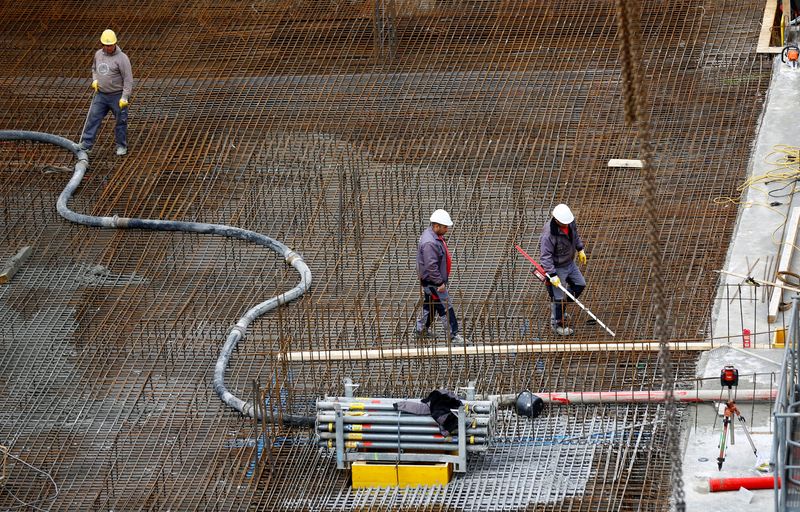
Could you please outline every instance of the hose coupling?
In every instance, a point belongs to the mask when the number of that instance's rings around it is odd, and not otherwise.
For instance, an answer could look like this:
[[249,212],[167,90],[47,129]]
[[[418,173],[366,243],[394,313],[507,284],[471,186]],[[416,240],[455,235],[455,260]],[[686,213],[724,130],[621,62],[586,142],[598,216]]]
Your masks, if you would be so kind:
[[237,325],[234,325],[229,329],[228,334],[229,335],[233,334],[234,332],[238,332],[240,338],[244,338],[245,334],[245,330],[244,328]]
[[285,260],[287,264],[291,265],[295,264],[293,263],[298,260],[303,261],[303,259],[301,255],[293,251],[292,251],[286,256]]

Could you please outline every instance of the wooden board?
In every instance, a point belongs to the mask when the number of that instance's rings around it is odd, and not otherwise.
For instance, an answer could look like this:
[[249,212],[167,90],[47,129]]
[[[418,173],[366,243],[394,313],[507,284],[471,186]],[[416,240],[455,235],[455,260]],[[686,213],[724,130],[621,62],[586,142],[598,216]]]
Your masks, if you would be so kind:
[[643,164],[641,160],[635,159],[610,159],[608,162],[608,167],[621,167],[638,168],[642,168]]
[[[494,344],[490,345],[462,346],[431,345],[427,346],[377,349],[360,349],[317,351],[302,351],[285,353],[286,362],[345,360],[375,360],[422,357],[439,357],[465,355],[477,356],[486,355],[497,355],[517,353],[544,353],[598,351],[659,351],[659,342],[649,341],[635,342],[585,343],[575,342],[569,343]],[[713,344],[706,342],[669,342],[669,349],[675,351],[703,351],[713,349]]]
[[25,246],[14,256],[7,263],[0,272],[0,284],[5,284],[10,281],[28,258],[32,252],[30,246]]
[[[783,239],[780,249],[780,256],[776,272],[790,271],[791,262],[797,233],[798,223],[800,219],[800,207],[795,207],[791,209],[789,218],[785,227]],[[783,296],[782,289],[776,287],[773,291],[769,304],[768,313],[768,322],[772,323],[776,321],[779,306],[782,301]]]
[[782,52],[783,48],[780,46],[770,46],[771,32],[773,25],[772,25],[777,9],[777,4],[778,0],[767,0],[764,11],[761,30],[757,46],[757,53],[778,54]]

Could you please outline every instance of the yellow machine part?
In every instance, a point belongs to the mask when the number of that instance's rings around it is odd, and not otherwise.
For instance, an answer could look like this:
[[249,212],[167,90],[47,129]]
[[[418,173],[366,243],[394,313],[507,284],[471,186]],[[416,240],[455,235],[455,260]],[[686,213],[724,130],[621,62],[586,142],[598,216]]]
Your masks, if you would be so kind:
[[447,463],[411,464],[385,464],[362,461],[352,463],[352,488],[406,487],[439,486],[448,484],[452,477],[452,464]]
[[433,464],[401,465],[398,466],[398,486],[403,487],[434,486],[442,486],[448,484],[452,477],[452,464],[448,463],[431,463]]
[[785,328],[779,328],[774,331],[774,339],[772,344],[772,348],[784,348],[785,344]]

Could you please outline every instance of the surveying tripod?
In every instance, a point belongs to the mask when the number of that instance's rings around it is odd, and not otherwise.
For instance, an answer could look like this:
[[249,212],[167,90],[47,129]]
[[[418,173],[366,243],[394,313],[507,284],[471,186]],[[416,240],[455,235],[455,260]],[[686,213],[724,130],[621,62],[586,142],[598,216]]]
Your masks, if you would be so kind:
[[720,379],[721,385],[728,388],[728,398],[723,416],[723,429],[721,435],[719,446],[720,450],[717,460],[718,464],[718,470],[721,470],[725,457],[726,445],[729,426],[730,428],[730,446],[735,444],[733,416],[736,415],[754,453],[757,458],[757,450],[747,428],[745,419],[741,414],[732,397],[732,388],[738,386],[738,371],[735,367],[728,365],[723,368],[721,372]]

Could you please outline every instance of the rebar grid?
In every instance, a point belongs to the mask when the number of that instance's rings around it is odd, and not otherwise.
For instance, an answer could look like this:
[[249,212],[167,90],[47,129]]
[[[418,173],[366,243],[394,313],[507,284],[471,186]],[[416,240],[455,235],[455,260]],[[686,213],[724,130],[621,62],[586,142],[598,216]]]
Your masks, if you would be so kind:
[[[274,404],[303,413],[321,394],[340,394],[341,377],[354,377],[373,395],[421,394],[438,385],[457,387],[475,379],[481,391],[655,389],[661,380],[654,354],[568,352],[575,342],[607,342],[602,331],[576,314],[577,336],[557,339],[549,330],[546,295],[512,247],[516,242],[536,255],[538,235],[554,204],[564,201],[575,210],[589,253],[588,287],[581,299],[625,341],[653,339],[638,173],[606,166],[607,159],[634,157],[634,135],[623,125],[613,1],[582,3],[381,0],[357,3],[288,0],[272,2],[135,2],[98,11],[88,4],[27,3],[4,6],[0,26],[0,128],[42,130],[78,140],[89,100],[89,62],[100,32],[111,19],[137,77],[131,108],[128,157],[114,159],[110,120],[102,128],[87,176],[70,206],[90,214],[218,222],[266,233],[302,253],[315,276],[311,294],[252,325],[228,371],[229,387],[246,397],[256,379]],[[522,441],[550,436],[559,421],[606,418],[608,407],[556,408],[540,423],[509,430],[509,444],[523,446],[521,458],[485,470],[445,491],[352,493],[341,473],[297,432],[268,425],[270,465],[252,469],[254,425],[224,408],[210,388],[214,360],[229,328],[246,308],[290,287],[294,277],[272,253],[240,242],[191,234],[98,230],[65,223],[54,211],[55,200],[68,178],[72,159],[60,150],[29,143],[1,143],[0,148],[0,262],[28,244],[35,252],[10,285],[0,288],[0,442],[29,463],[53,474],[62,489],[51,510],[166,509],[313,509],[316,503],[341,509],[468,509],[484,498],[515,507],[666,510],[668,461],[651,450],[665,451],[663,431],[655,424],[646,455],[627,441],[583,448],[563,459],[586,483],[584,490],[538,479],[535,489],[508,482],[509,466],[530,475],[543,451]],[[711,200],[732,193],[745,175],[749,148],[770,74],[770,61],[754,54],[762,5],[757,2],[685,2],[657,2],[643,12],[644,47],[657,175],[666,290],[673,326],[669,339],[702,341],[711,335],[707,320],[714,294],[712,270],[721,267],[736,212]],[[467,335],[477,344],[563,343],[565,354],[285,364],[277,352],[419,345],[411,334],[419,299],[413,264],[417,240],[433,208],[447,207],[456,222],[448,241],[454,252],[453,297]],[[41,478],[15,478],[12,466],[7,487],[27,502],[51,492]],[[616,424],[627,426],[660,420],[656,406],[625,406]],[[675,352],[676,378],[688,378],[695,356]],[[0,494],[1,508],[18,504],[8,495]]]
[[[470,458],[467,473],[447,486],[415,489],[347,489],[329,451],[315,449],[307,439],[278,435],[273,442],[270,465],[261,476],[268,483],[259,486],[260,501],[272,503],[281,510],[360,510],[366,508],[391,510],[411,508],[417,510],[562,510],[566,507],[596,510],[628,510],[666,502],[669,496],[668,471],[663,423],[663,406],[655,404],[642,405],[554,406],[534,422],[508,413],[500,421],[501,431],[495,435],[496,442],[487,453]],[[305,460],[304,467],[317,469],[314,473],[314,492],[300,495],[292,491],[292,479],[275,481],[274,474],[288,472],[287,450],[295,460]],[[306,473],[297,478],[308,479]]]

